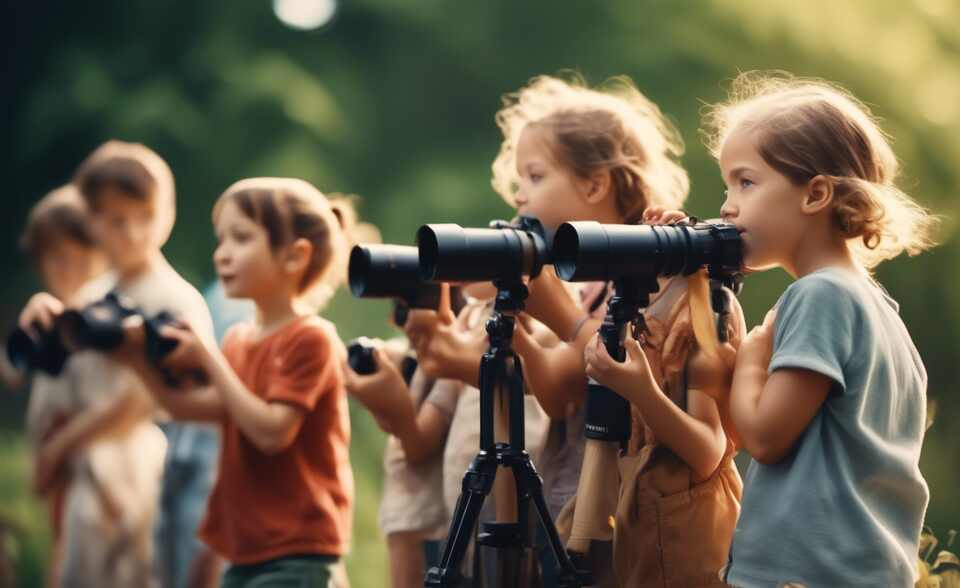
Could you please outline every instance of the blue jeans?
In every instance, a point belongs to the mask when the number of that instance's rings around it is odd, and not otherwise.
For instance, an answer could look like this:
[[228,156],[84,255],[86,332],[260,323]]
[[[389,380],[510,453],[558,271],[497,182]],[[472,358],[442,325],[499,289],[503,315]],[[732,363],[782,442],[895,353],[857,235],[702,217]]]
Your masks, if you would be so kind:
[[185,588],[195,558],[207,548],[197,538],[198,527],[206,511],[208,497],[215,481],[220,448],[219,432],[214,426],[167,422],[160,425],[168,439],[168,447],[155,532],[156,542],[156,569],[163,588]]

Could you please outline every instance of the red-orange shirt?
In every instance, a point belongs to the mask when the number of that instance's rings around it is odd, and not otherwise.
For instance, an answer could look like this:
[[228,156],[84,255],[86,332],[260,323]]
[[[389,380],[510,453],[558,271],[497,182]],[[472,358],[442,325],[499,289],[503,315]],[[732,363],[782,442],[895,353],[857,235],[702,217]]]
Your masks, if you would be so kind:
[[223,343],[224,356],[243,382],[260,399],[289,404],[305,411],[304,421],[292,445],[277,455],[265,455],[227,418],[223,425],[222,449],[217,482],[209,499],[207,513],[198,534],[216,552],[234,564],[249,564],[296,554],[344,555],[350,542],[354,485],[349,459],[350,430],[347,400],[338,357],[340,342],[331,336],[325,321],[317,317],[301,317],[261,340],[254,340],[251,325],[237,325],[228,332]]

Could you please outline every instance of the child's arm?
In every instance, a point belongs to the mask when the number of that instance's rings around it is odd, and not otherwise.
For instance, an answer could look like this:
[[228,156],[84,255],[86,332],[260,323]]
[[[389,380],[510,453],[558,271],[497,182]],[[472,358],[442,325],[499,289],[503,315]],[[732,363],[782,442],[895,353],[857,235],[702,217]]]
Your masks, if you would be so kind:
[[443,445],[450,427],[450,417],[431,402],[424,402],[414,418],[398,423],[394,433],[401,442],[407,462],[413,466],[426,461],[443,450]]
[[[416,410],[407,385],[399,371],[382,350],[375,347],[374,356],[378,371],[369,375],[360,375],[353,371],[347,362],[343,362],[346,389],[371,411],[380,427],[387,433],[395,435],[401,443],[408,463],[415,465],[428,459],[441,450],[450,424],[450,418],[432,402],[425,402]],[[445,383],[438,381],[433,386],[449,385],[449,381]]]
[[638,407],[646,424],[650,427],[657,439],[668,447],[690,466],[699,479],[706,479],[715,471],[725,453],[727,440],[722,427],[716,403],[707,395],[696,390],[688,390],[688,412],[684,412],[661,391],[639,342],[631,339],[625,342],[628,357],[624,363],[616,362],[608,353],[597,336],[586,348],[587,375],[620,394]]
[[[187,327],[164,326],[160,333],[162,337],[177,340],[176,348],[163,360],[163,366],[182,374],[198,368],[208,376],[210,387],[191,391],[172,390],[163,383],[158,369],[143,358],[142,347],[138,353],[136,343],[126,346],[127,352],[123,353],[123,359],[136,370],[156,399],[174,415],[189,419],[218,421],[228,416],[236,423],[241,432],[263,452],[269,455],[281,452],[293,442],[303,421],[304,410],[283,402],[267,402],[249,391],[230,366],[218,348],[208,344]],[[142,326],[125,328],[128,341],[142,340]],[[134,335],[139,329],[140,335]]]
[[451,308],[449,285],[445,283],[441,287],[439,304],[436,312],[419,309],[412,311],[404,328],[411,343],[416,349],[420,369],[433,378],[455,379],[475,387],[478,386],[481,358],[488,348],[487,337],[483,327],[470,328],[467,323],[469,307],[464,308],[457,318]]
[[583,361],[583,351],[581,347],[562,342],[547,348],[529,332],[523,322],[518,320],[515,325],[513,341],[514,349],[521,357],[526,384],[548,416],[554,419],[563,420],[566,415],[566,409],[569,404],[579,405],[584,401],[587,381]]
[[581,306],[575,299],[564,283],[559,279],[553,266],[545,266],[537,277],[528,282],[528,297],[525,303],[524,311],[542,323],[564,340],[569,340],[578,323],[585,314]]
[[171,417],[177,420],[205,422],[221,422],[226,415],[224,403],[219,393],[210,386],[204,386],[172,388],[167,385],[156,366],[150,364],[141,352],[137,357],[130,357],[126,362],[137,374],[150,394],[159,405],[169,412]]
[[770,311],[762,325],[751,330],[739,348],[731,393],[730,411],[744,447],[756,461],[765,464],[775,464],[785,456],[812,420],[829,394],[833,380],[824,374],[801,368],[778,369],[768,376],[768,370],[772,354],[775,311]]
[[53,481],[56,473],[69,457],[91,445],[94,441],[116,435],[121,435],[148,417],[154,409],[154,405],[146,394],[134,387],[126,392],[92,405],[74,416],[51,436],[41,447],[36,459],[34,485],[38,493],[45,493]]
[[158,367],[147,360],[144,351],[144,341],[145,335],[142,318],[132,317],[124,321],[124,345],[112,352],[111,356],[116,360],[130,367],[138,376],[150,396],[175,419],[180,420],[208,422],[221,422],[226,413],[223,402],[218,393],[210,386],[191,385],[190,380],[186,380],[180,387],[170,387],[163,378]]
[[226,409],[242,433],[264,453],[270,455],[279,453],[291,445],[300,429],[305,416],[305,410],[283,402],[268,402],[258,397],[246,387],[233,370],[218,349],[214,349],[203,356],[203,365],[210,378],[213,387],[219,392]]
[[234,371],[218,348],[207,344],[191,330],[167,326],[161,331],[161,335],[178,340],[177,348],[164,360],[164,365],[174,369],[187,370],[198,367],[206,373],[212,389],[218,394],[225,413],[232,419],[240,430],[259,450],[268,455],[280,453],[293,443],[305,417],[305,410],[282,401],[269,402],[259,397],[247,388]]

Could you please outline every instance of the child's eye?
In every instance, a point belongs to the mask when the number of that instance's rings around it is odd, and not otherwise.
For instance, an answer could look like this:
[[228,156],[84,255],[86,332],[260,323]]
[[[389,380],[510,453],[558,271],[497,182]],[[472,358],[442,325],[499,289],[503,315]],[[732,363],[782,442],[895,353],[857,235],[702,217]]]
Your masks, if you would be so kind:
[[740,181],[740,187],[741,189],[745,189],[755,184],[750,180],[746,178],[741,178]]
[[535,173],[531,173],[529,177],[532,182],[535,183],[539,182],[543,177],[543,175],[541,174]]

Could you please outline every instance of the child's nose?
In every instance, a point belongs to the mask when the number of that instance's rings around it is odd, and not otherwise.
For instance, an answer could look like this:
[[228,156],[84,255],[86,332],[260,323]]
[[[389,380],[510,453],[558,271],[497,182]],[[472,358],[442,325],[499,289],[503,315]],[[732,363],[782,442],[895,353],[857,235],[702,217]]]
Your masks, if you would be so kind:
[[526,196],[522,190],[518,189],[515,193],[514,199],[517,208],[521,207],[526,205],[528,201]]
[[732,219],[736,217],[736,208],[732,202],[728,193],[720,210],[720,215],[722,219],[726,221]]
[[225,265],[229,258],[228,253],[223,247],[219,247],[215,249],[213,256],[213,261],[216,266],[220,266]]

